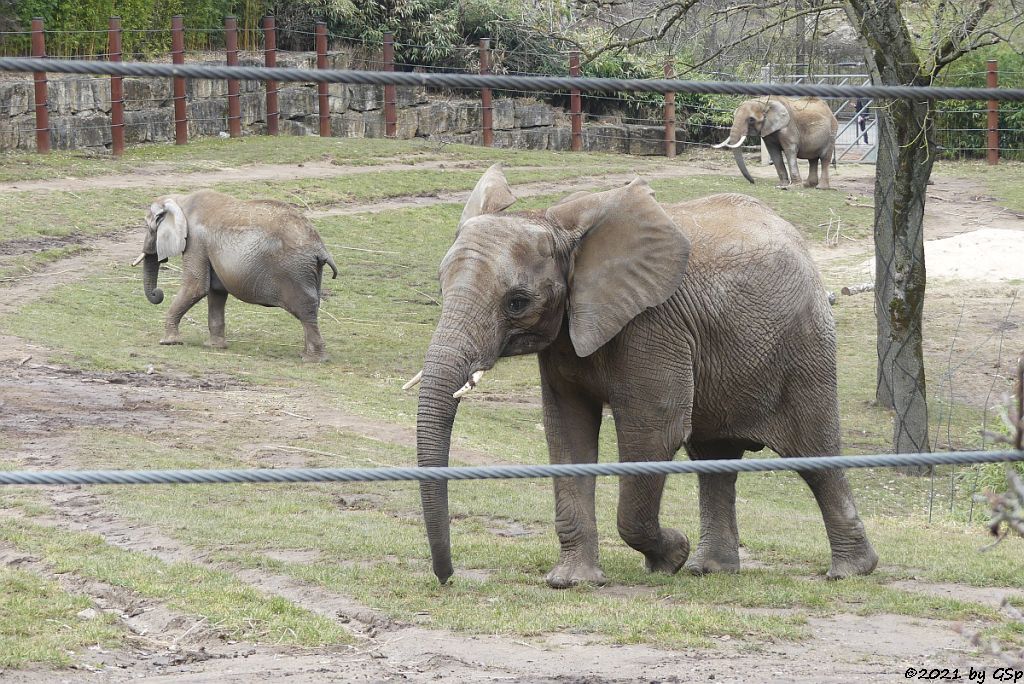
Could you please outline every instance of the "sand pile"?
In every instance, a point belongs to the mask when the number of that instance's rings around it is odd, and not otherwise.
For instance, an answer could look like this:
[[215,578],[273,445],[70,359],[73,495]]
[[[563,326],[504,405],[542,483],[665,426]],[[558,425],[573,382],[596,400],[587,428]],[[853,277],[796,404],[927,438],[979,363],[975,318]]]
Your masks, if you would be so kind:
[[[1024,231],[985,228],[952,237],[924,242],[927,276],[933,277],[992,282],[1024,280]],[[869,273],[874,273],[874,259],[863,263]]]

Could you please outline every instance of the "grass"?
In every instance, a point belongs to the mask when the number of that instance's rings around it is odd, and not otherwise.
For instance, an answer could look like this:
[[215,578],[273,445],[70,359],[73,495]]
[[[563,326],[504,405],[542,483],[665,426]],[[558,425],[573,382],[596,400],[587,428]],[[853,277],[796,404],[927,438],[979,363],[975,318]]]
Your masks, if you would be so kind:
[[1013,212],[1024,213],[1024,163],[1002,160],[998,166],[990,166],[983,162],[959,162],[937,165],[934,175],[942,177],[966,177],[976,182],[999,201],[999,204]]
[[196,618],[204,618],[227,638],[304,646],[318,646],[350,643],[351,635],[332,621],[300,608],[280,597],[268,597],[225,572],[207,569],[187,562],[168,563],[146,554],[122,550],[109,545],[96,535],[73,532],[20,520],[0,520],[0,538],[23,551],[40,556],[50,564],[56,573],[69,573],[126,588],[139,595],[164,601],[173,609]]
[[112,615],[98,612],[92,617],[79,617],[79,613],[93,607],[88,598],[67,593],[55,582],[43,579],[29,572],[0,566],[0,640],[0,668],[17,669],[32,664],[44,664],[52,666],[69,666],[75,652],[92,645],[113,646],[123,637],[121,631]]
[[[819,511],[805,485],[792,474],[743,475],[738,482],[739,522],[743,544],[756,566],[732,577],[647,576],[636,554],[620,541],[613,525],[618,486],[608,478],[598,482],[598,512],[603,566],[616,587],[552,593],[540,579],[557,557],[550,483],[539,481],[459,483],[451,486],[456,585],[440,589],[430,574],[415,485],[149,487],[144,497],[129,489],[103,489],[102,500],[117,516],[151,525],[220,561],[282,573],[349,595],[398,619],[469,632],[531,635],[566,629],[588,632],[617,643],[649,643],[675,647],[710,645],[708,634],[762,640],[805,638],[807,616],[844,612],[983,620],[1012,634],[991,610],[977,604],[898,589],[889,583],[906,578],[987,586],[1015,586],[1024,570],[1017,543],[978,553],[987,540],[979,515],[967,523],[971,470],[954,475],[953,497],[927,479],[895,477],[887,470],[861,470],[848,475],[882,563],[876,575],[833,584],[822,581],[829,554]],[[416,397],[398,388],[418,369],[438,315],[437,265],[450,244],[462,206],[441,205],[314,219],[342,274],[329,282],[320,322],[333,360],[321,366],[300,364],[301,327],[285,312],[230,302],[227,314],[228,350],[209,350],[202,303],[183,320],[184,347],[158,346],[166,304],[155,308],[140,295],[140,273],[123,264],[102,266],[91,279],[69,283],[0,320],[0,330],[45,345],[65,364],[96,370],[145,370],[203,375],[228,374],[267,396],[301,389],[331,407],[407,427],[415,424]],[[409,465],[416,460],[412,449],[311,424],[305,438],[282,442],[269,423],[238,419],[227,392],[223,423],[189,426],[187,443],[169,428],[140,433],[87,429],[75,435],[79,467],[137,467],[144,452],[146,467],[232,467],[265,465],[302,452],[307,465]],[[1,533],[22,547],[77,574],[128,587],[229,626],[254,613],[262,620],[252,638],[271,638],[310,623],[293,643],[333,643],[343,637],[313,615],[259,607],[226,574],[194,566],[155,567],[151,558],[107,547],[100,540],[25,523],[5,524]],[[410,157],[452,160],[470,168],[393,170],[352,176],[220,186],[242,196],[272,196],[313,207],[470,188],[487,161],[503,158],[513,184],[575,176],[582,157],[369,141],[332,141],[334,160]],[[546,462],[535,360],[521,357],[502,361],[460,409],[453,443],[510,463]],[[844,445],[851,452],[885,451],[891,440],[891,415],[869,403],[874,393],[874,322],[871,297],[853,297],[836,306]],[[815,241],[831,215],[841,215],[845,234],[858,239],[869,232],[871,210],[847,204],[846,194],[749,186],[738,177],[709,175],[653,182],[660,200],[677,201],[715,192],[745,192],[765,199]],[[85,234],[104,233],[135,220],[152,193],[146,189],[41,195],[19,203],[0,193],[6,224],[24,236],[41,234],[28,204],[51,225]],[[139,149],[130,163],[238,165],[257,161],[271,149],[264,138]],[[671,477],[662,506],[663,518],[697,539],[695,480]],[[957,405],[948,428],[967,446],[981,421],[980,411]],[[316,139],[289,139],[279,160],[320,159]],[[839,289],[859,267],[839,259],[824,272],[829,289]],[[615,173],[645,161],[587,155],[588,164]],[[5,505],[29,515],[45,510],[42,503],[23,493]],[[170,299],[178,285],[178,272],[164,268],[160,285]],[[603,459],[615,458],[614,430],[605,429],[600,443]],[[305,562],[285,560],[280,550],[317,551]],[[516,206],[539,208],[556,197],[532,197]],[[487,401],[512,396],[530,404]],[[198,593],[213,586],[223,598]]]

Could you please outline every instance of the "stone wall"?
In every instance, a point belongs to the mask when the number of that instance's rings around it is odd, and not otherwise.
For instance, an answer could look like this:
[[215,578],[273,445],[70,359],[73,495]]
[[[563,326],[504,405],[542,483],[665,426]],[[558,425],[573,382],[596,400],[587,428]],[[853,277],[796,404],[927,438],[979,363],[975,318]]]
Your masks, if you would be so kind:
[[[111,146],[109,78],[49,74],[48,92],[53,148],[107,150]],[[431,92],[419,88],[399,87],[397,91],[397,138],[420,138],[470,144],[481,144],[481,104],[479,98]],[[494,146],[507,148],[569,150],[571,137],[569,115],[565,110],[530,98],[494,98],[493,103]],[[127,144],[173,141],[174,121],[171,78],[123,78],[125,106],[125,136]],[[384,137],[383,87],[379,86],[331,84],[329,88],[332,137]],[[34,90],[31,77],[0,81],[0,150],[35,150]],[[607,116],[583,126],[583,149],[645,155],[664,154],[662,127],[625,125],[618,116]],[[185,81],[189,137],[227,135],[227,82],[192,79]],[[279,132],[284,135],[312,135],[319,130],[316,85],[281,83],[279,97]],[[266,131],[266,103],[263,82],[241,81],[239,90],[243,134],[260,134]],[[288,53],[279,56],[278,65],[314,68],[316,55]],[[332,55],[332,68],[353,68],[354,55],[342,52]],[[684,129],[677,126],[677,140],[684,141]],[[241,64],[258,65],[255,59],[242,59]]]

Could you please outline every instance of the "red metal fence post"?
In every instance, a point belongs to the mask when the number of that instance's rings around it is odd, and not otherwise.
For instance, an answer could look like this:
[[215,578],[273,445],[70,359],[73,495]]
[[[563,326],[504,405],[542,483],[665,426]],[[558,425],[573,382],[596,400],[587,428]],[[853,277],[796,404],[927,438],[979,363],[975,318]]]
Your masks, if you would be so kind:
[[[572,89],[570,95],[571,129],[571,151],[582,151],[582,127],[581,104],[580,90],[576,89]],[[580,76],[580,53],[576,50],[572,50],[569,56],[570,72],[570,76],[576,77]]]
[[[230,137],[241,137],[240,86],[238,79],[227,79],[228,96],[228,126]],[[226,16],[225,24],[226,62],[228,66],[238,66],[238,37],[237,20],[235,16]]]
[[[988,100],[987,107],[987,164],[992,165],[997,165],[999,161],[999,131],[998,102],[994,100]],[[987,60],[987,88],[998,88],[998,65],[997,60]]]
[[[123,155],[125,139],[123,87],[122,77],[111,75],[110,80],[112,153],[115,158]],[[120,62],[122,57],[121,36],[121,22],[120,17],[114,16],[109,18],[108,39],[108,62]]]
[[[484,146],[489,147],[493,146],[493,123],[492,90],[489,88],[481,88],[482,112],[482,142]],[[490,38],[481,38],[479,42],[480,58],[480,74],[485,75],[490,73],[489,46]]]
[[[319,83],[317,87],[318,93],[319,133],[320,137],[331,137],[328,83]],[[328,39],[326,22],[316,22],[315,32],[316,36],[317,69],[327,69],[327,49]]]
[[[279,108],[278,103],[278,85],[276,81],[266,80],[267,135],[278,135]],[[276,29],[274,16],[265,16],[263,21],[264,39],[265,66],[269,68],[276,67]]]
[[[676,136],[675,127],[676,119],[675,92],[669,92],[664,94],[664,123],[665,129],[664,133],[665,151],[666,157],[672,158],[676,156]],[[664,76],[669,79],[674,78],[674,69],[672,60],[668,59],[664,66]]]
[[[384,85],[384,94],[385,137],[394,138],[397,134],[397,116],[396,112],[397,94],[396,85]],[[394,34],[387,31],[384,35],[383,52],[383,70],[393,72],[395,68],[394,59]]]
[[[47,77],[45,72],[33,72],[34,84],[35,115],[36,127],[36,147],[38,153],[50,153],[50,134],[47,87]],[[32,18],[31,23],[31,38],[32,56],[38,58],[45,58],[45,42],[42,18]]]
[[[173,77],[173,93],[175,128],[175,144],[180,145],[186,144],[188,140],[188,134],[185,93],[185,77]],[[184,64],[184,38],[183,17],[175,14],[172,18],[172,63],[177,64]]]

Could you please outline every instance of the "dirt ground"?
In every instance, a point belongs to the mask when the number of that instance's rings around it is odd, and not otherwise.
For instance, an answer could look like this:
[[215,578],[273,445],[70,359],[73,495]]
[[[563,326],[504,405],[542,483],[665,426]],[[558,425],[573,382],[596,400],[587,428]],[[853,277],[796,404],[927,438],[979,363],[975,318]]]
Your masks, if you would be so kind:
[[[0,672],[4,682],[92,681],[245,682],[267,678],[309,683],[322,681],[619,682],[749,681],[886,682],[902,681],[906,667],[966,667],[980,662],[954,623],[892,615],[811,617],[809,641],[752,645],[721,638],[717,649],[670,651],[643,646],[613,646],[590,635],[563,633],[528,639],[462,635],[394,622],[347,597],[267,571],[215,565],[267,595],[277,595],[347,626],[358,639],[357,645],[326,651],[227,641],[215,629],[154,601],[106,584],[55,574],[41,561],[0,543],[0,562],[58,580],[67,590],[92,597],[96,609],[116,615],[131,636],[122,650],[83,653],[76,670],[37,669]],[[283,441],[309,431],[310,422],[352,431],[387,442],[415,445],[414,430],[324,409],[314,396],[292,389],[267,395],[223,377],[197,379],[166,374],[88,372],[53,364],[49,349],[16,337],[0,335],[0,431],[17,438],[19,447],[4,458],[24,468],[61,468],[63,455],[74,449],[73,429],[88,424],[144,433],[173,420],[201,439],[208,428],[203,416],[229,403],[235,411],[259,414]],[[115,518],[87,487],[45,489],[53,514],[35,522],[100,534],[109,544],[170,560],[213,565],[204,555],[159,532]],[[930,193],[926,226],[927,240],[950,237],[985,226],[1024,232],[1023,218],[1001,208],[981,189],[963,181],[939,180]],[[136,236],[110,235],[90,243],[89,249],[0,288],[0,315],[92,273],[93,264],[130,261],[139,251]],[[28,190],[159,186],[169,181],[199,183],[231,177],[235,169],[168,177],[167,173],[0,185],[0,194]],[[977,324],[965,326],[960,342],[968,350],[1001,326],[1022,343],[1021,332],[1006,311],[988,309],[981,303],[971,313]],[[376,170],[380,167],[342,167],[315,163],[245,169],[246,177],[267,180]],[[901,589],[965,598],[997,607],[1007,590],[904,581]],[[962,393],[985,395],[997,359],[988,348],[965,361],[962,378],[978,378]],[[954,313],[967,286],[974,302],[995,285],[938,280],[928,289]],[[462,200],[467,192],[341,207],[334,214]],[[869,240],[846,241],[839,248],[811,247],[820,264],[871,253]],[[870,195],[872,167],[854,167],[834,179],[840,190]],[[581,188],[577,180],[517,187],[519,196]],[[677,162],[650,176],[670,177],[719,171],[706,165],[685,167]],[[457,455],[472,463],[493,463],[485,454],[463,452]],[[303,465],[279,454],[267,466]],[[843,273],[853,279],[856,268]]]

